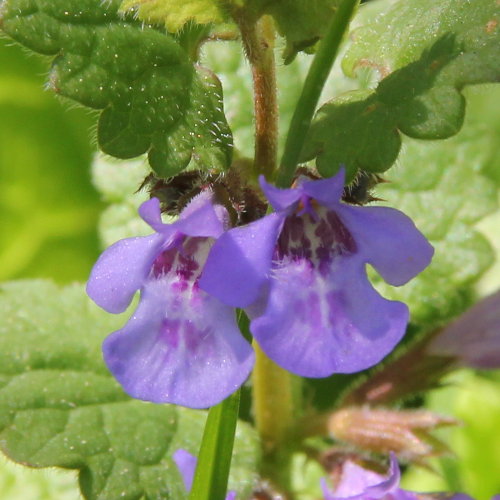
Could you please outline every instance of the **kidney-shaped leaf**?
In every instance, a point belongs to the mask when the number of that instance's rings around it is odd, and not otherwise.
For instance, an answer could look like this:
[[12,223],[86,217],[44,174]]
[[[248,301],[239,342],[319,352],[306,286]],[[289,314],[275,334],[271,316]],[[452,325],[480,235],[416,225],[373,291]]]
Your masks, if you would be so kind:
[[[98,123],[98,141],[102,151],[119,158],[130,158],[149,152],[149,162],[158,175],[168,177],[187,167],[193,158],[207,168],[226,168],[230,162],[232,139],[223,111],[221,89],[213,74],[209,78],[195,69],[188,56],[174,38],[161,30],[118,16],[119,1],[78,0],[3,0],[0,11],[0,27],[10,37],[38,53],[55,56],[49,79],[49,87],[62,96],[68,97],[90,108],[103,110]],[[207,162],[216,159],[217,164]],[[198,113],[202,106],[202,116]]]
[[338,169],[340,164],[345,164],[352,179],[359,168],[371,172],[383,172],[392,166],[398,156],[401,145],[401,133],[420,139],[443,139],[456,134],[462,126],[465,109],[465,99],[461,92],[465,85],[499,81],[500,75],[499,4],[493,0],[481,0],[458,2],[454,0],[400,0],[384,15],[354,33],[354,41],[343,62],[344,72],[353,77],[361,67],[375,68],[382,79],[375,90],[349,93],[326,103],[317,113],[303,152],[303,160],[315,158],[318,169],[325,176],[332,176]]
[[[132,499],[163,499],[178,500],[185,497],[183,483],[171,456],[177,449],[184,448],[194,454],[198,453],[207,412],[166,405],[155,405],[130,399],[109,374],[102,360],[100,346],[104,335],[121,326],[125,318],[108,315],[97,308],[85,295],[81,285],[59,288],[48,281],[21,281],[4,284],[0,289],[0,313],[2,320],[0,331],[0,448],[12,460],[35,467],[49,467],[54,466],[79,470],[80,487],[85,498],[105,500]],[[245,495],[253,483],[257,448],[254,434],[247,425],[239,424],[237,432],[230,487]]]

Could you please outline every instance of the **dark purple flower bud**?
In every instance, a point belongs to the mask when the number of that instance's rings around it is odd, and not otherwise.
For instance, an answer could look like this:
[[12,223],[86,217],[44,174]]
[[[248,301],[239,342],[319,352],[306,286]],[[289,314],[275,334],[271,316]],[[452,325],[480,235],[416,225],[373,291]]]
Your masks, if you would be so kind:
[[222,206],[214,204],[212,192],[207,190],[195,197],[183,211],[177,221],[169,225],[162,223],[158,198],[154,198],[144,203],[139,210],[140,215],[156,232],[150,236],[125,239],[114,244],[102,254],[92,270],[87,286],[87,293],[97,304],[113,314],[126,310],[137,290],[141,291],[140,302],[132,317],[123,328],[111,334],[104,342],[103,349],[106,364],[128,394],[135,398],[161,403],[173,403],[195,408],[204,408],[216,404],[233,392],[246,380],[253,366],[254,355],[250,345],[243,338],[236,323],[234,310],[199,288],[198,281],[211,246],[227,227],[227,212]]
[[393,208],[348,206],[340,201],[344,185],[344,170],[333,178],[313,181],[301,178],[294,189],[279,189],[261,180],[262,189],[276,212],[245,226],[232,229],[224,233],[213,246],[199,283],[202,288],[228,305],[246,308],[251,320],[251,332],[269,357],[289,371],[306,377],[325,377],[337,372],[350,373],[365,369],[377,363],[391,351],[405,333],[409,312],[404,303],[383,299],[371,285],[366,274],[366,264],[372,265],[387,282],[396,286],[402,285],[424,269],[431,259],[434,250],[408,217]]

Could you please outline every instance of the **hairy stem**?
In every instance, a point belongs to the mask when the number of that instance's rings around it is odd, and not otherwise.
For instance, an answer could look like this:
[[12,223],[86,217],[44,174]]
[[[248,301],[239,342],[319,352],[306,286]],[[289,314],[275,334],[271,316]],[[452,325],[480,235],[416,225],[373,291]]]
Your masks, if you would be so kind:
[[269,16],[264,16],[256,22],[250,21],[242,15],[236,18],[241,31],[244,48],[251,66],[254,89],[255,139],[254,176],[264,174],[269,180],[273,175],[277,166],[278,124],[278,107],[274,51],[275,33],[273,19]]
[[347,30],[351,19],[359,0],[343,0],[335,13],[325,36],[321,42],[311,65],[291,121],[277,179],[277,185],[281,187],[289,187],[292,181],[306,136],[323,88],[336,57],[343,38]]

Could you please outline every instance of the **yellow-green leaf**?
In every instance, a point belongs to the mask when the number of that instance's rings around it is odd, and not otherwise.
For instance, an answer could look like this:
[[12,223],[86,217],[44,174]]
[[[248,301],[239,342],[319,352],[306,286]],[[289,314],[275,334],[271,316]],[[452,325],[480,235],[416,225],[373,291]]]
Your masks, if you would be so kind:
[[126,12],[132,10],[136,13],[138,18],[149,23],[160,24],[164,24],[168,31],[175,32],[182,28],[189,21],[199,24],[219,23],[224,21],[225,17],[223,12],[216,0],[184,0],[181,2],[178,0],[124,0],[119,10]]

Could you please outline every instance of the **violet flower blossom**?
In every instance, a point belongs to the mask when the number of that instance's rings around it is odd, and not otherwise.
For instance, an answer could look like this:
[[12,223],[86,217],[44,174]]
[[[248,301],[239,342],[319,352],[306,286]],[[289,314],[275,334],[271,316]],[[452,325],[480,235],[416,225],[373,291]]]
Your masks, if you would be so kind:
[[[417,493],[404,490],[399,487],[400,479],[400,469],[395,454],[391,452],[390,459],[390,467],[386,477],[364,468],[349,460],[344,463],[339,482],[333,492],[329,489],[324,478],[321,482],[324,500],[473,500],[470,496],[459,493]],[[198,459],[183,449],[178,449],[172,457],[180,472],[187,492],[191,491],[192,484]],[[236,500],[236,492],[231,491],[226,495],[226,500]],[[500,500],[496,495],[490,500]]]
[[[177,466],[182,477],[185,488],[188,493],[191,491],[193,481],[197,463],[197,458],[184,449],[178,449],[173,455],[173,459]],[[230,491],[227,495],[225,500],[236,500],[236,492]]]
[[408,308],[404,303],[384,299],[371,285],[366,274],[366,264],[371,264],[387,282],[396,286],[403,285],[426,267],[432,258],[433,248],[408,217],[393,208],[351,206],[340,202],[344,186],[344,169],[332,178],[313,181],[301,178],[294,189],[278,189],[260,178],[261,186],[275,212],[246,226],[238,227],[225,232],[212,247],[199,283],[200,287],[229,306],[245,308],[252,320],[250,330],[268,356],[284,368],[299,375],[309,377],[325,377],[337,372],[350,373],[365,369],[377,363],[391,351],[404,335],[409,316]]
[[195,408],[205,408],[218,403],[237,389],[249,375],[254,362],[254,355],[251,347],[241,334],[235,319],[235,311],[198,287],[198,279],[211,246],[227,227],[229,218],[225,208],[214,203],[212,191],[206,190],[193,199],[173,224],[162,224],[159,199],[153,198],[142,204],[139,210],[140,215],[156,232],[149,236],[124,239],[112,245],[100,257],[92,270],[87,286],[87,293],[97,304],[109,312],[120,313],[126,309],[137,290],[141,290],[140,302],[133,315],[123,328],[107,337],[103,345],[104,358],[108,367],[127,393],[133,397],[158,403],[173,403]]
[[429,500],[433,499],[440,500],[472,500],[472,498],[465,494],[441,493],[417,493],[404,490],[399,487],[400,479],[400,471],[395,454],[391,453],[390,458],[390,467],[386,477],[364,468],[348,460],[343,465],[340,480],[334,491],[330,491],[323,479],[322,482],[322,487],[325,500]]

